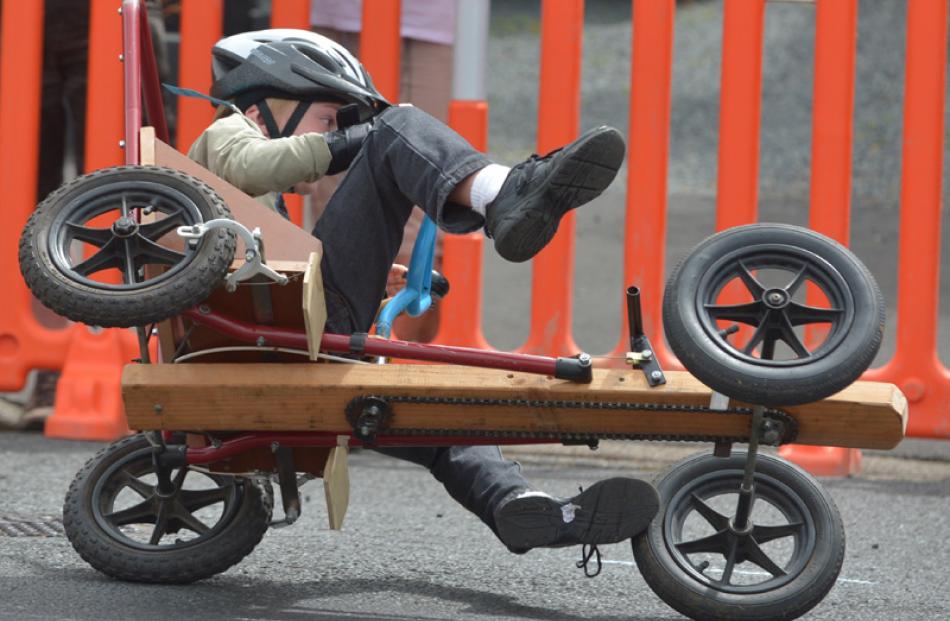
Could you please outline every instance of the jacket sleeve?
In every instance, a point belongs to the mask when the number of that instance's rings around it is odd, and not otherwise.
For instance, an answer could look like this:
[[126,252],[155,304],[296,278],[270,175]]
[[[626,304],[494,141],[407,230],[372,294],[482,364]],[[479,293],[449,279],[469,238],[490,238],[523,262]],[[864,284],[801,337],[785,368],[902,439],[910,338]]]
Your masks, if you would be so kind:
[[324,175],[331,160],[330,153],[322,134],[312,133],[284,138],[268,139],[251,120],[237,113],[216,121],[200,135],[188,152],[188,156],[222,178],[251,196],[258,196],[271,192],[282,192],[299,182],[312,182]]

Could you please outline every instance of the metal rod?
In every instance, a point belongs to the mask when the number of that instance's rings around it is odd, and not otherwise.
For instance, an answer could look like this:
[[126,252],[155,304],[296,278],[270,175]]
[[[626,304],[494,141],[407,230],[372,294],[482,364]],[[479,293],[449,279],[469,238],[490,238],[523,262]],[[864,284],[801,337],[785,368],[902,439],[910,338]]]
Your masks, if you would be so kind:
[[631,342],[634,338],[644,335],[640,301],[640,289],[636,286],[629,286],[626,291],[628,322]]
[[[271,432],[251,433],[224,440],[219,447],[188,448],[186,455],[187,463],[193,465],[204,464],[225,459],[255,448],[271,446],[275,442],[284,447],[297,448],[336,447],[339,443],[338,439],[341,434],[349,436],[346,445],[356,447],[365,446],[364,442],[352,436],[350,430],[342,430],[338,432],[329,432],[275,433]],[[548,439],[478,436],[433,435],[419,436],[379,435],[374,438],[373,447],[462,446],[520,444],[551,444],[560,442]]]
[[750,424],[750,438],[742,485],[740,489],[735,518],[733,524],[736,531],[743,531],[747,529],[752,506],[754,499],[754,478],[760,428],[763,420],[764,406],[753,406]]
[[[471,348],[415,343],[384,339],[371,336],[365,339],[360,351],[366,355],[391,357],[533,373],[553,376],[558,374],[558,359],[552,357],[503,352],[487,351]],[[308,349],[307,337],[305,331],[256,325],[213,313],[192,309],[181,314],[196,323],[210,328],[244,342]],[[352,353],[353,341],[350,335],[323,334],[320,350],[342,353]]]

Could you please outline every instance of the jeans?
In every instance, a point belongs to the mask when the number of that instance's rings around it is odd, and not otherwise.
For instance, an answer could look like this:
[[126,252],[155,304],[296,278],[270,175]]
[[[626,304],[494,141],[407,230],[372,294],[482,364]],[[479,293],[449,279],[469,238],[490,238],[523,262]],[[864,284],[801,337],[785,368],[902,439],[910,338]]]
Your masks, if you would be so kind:
[[[467,177],[492,162],[461,137],[429,115],[414,107],[390,107],[376,117],[376,124],[312,232],[323,242],[324,256],[321,264],[327,307],[326,332],[344,334],[369,331],[384,293],[387,275],[400,246],[403,230],[414,205],[420,206],[442,229],[453,234],[470,232],[484,226],[484,218],[467,207],[447,202],[454,187]],[[494,530],[493,510],[512,491],[530,488],[517,463],[504,459],[498,446],[457,446],[447,447],[379,448],[379,452],[425,466],[444,486],[452,497]]]

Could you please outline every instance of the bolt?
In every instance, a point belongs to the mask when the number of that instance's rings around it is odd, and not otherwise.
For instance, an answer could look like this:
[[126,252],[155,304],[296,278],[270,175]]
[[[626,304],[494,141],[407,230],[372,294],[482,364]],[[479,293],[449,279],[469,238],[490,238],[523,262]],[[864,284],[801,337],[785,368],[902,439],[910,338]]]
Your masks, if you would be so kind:
[[198,309],[199,313],[206,315],[210,313],[211,311],[210,307],[206,304],[202,304],[197,307],[199,308]]
[[121,6],[118,9],[118,14],[121,15],[123,14],[123,10]]
[[641,357],[646,360],[648,360],[652,359],[653,355],[652,351],[648,349],[645,349],[641,351]]
[[247,250],[244,256],[246,261],[250,261],[254,259],[255,253],[253,250]]
[[591,356],[586,353],[582,353],[578,356],[578,360],[581,366],[590,366],[591,362]]
[[774,304],[779,304],[783,301],[783,297],[779,292],[774,292],[769,295],[769,301]]
[[275,441],[271,443],[270,447],[272,452],[276,453],[280,447],[279,443]]
[[650,373],[651,380],[657,381],[661,380],[663,376],[662,372],[658,370],[655,370]]
[[163,405],[161,404],[153,404],[153,409],[155,413],[160,415],[163,411]]
[[120,148],[124,149],[126,145],[126,144],[125,140],[120,140],[118,144]]
[[118,56],[118,60],[121,62],[124,62],[124,54],[120,53]]
[[256,341],[256,345],[259,347],[263,347],[265,345],[266,341],[264,337],[263,336],[259,336]]

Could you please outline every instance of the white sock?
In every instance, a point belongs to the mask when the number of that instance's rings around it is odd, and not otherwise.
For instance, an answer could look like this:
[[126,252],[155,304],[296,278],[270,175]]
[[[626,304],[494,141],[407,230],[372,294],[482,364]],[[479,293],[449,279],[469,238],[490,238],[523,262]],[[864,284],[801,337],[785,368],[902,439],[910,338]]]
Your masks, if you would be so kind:
[[493,201],[497,196],[511,169],[497,164],[489,164],[476,173],[473,182],[470,197],[473,210],[485,217],[487,205]]

